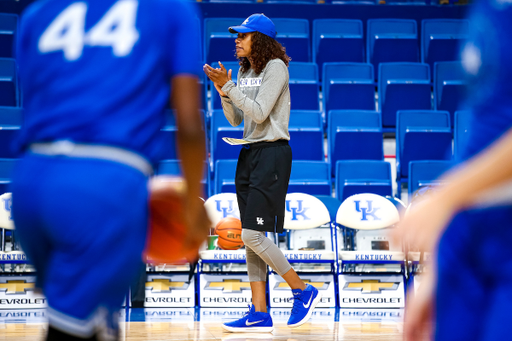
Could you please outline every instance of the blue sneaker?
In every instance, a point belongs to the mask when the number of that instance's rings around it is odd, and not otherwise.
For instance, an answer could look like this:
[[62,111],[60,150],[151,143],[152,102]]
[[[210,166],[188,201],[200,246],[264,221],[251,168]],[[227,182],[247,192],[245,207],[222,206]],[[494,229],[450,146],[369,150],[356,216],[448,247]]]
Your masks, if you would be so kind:
[[224,323],[222,326],[223,329],[229,332],[243,332],[247,333],[256,332],[273,332],[273,324],[272,319],[269,313],[257,312],[255,310],[254,305],[251,305],[248,313],[245,314],[242,318],[232,322]]
[[316,306],[320,301],[322,296],[316,288],[309,284],[307,284],[307,288],[303,290],[297,289],[292,290],[294,297],[294,304],[292,310],[291,315],[287,323],[288,327],[293,328],[298,327],[303,324],[307,322],[311,316],[313,311]]

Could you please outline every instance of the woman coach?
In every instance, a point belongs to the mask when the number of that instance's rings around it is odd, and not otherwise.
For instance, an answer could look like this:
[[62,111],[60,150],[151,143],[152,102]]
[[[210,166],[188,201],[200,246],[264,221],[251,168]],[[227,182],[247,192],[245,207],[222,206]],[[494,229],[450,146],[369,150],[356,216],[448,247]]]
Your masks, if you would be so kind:
[[273,323],[266,306],[266,264],[273,268],[291,287],[294,297],[294,306],[287,326],[298,327],[308,320],[321,297],[317,289],[301,280],[289,263],[282,252],[270,239],[265,236],[265,232],[283,232],[285,201],[291,169],[292,153],[288,142],[289,138],[288,127],[290,112],[290,100],[288,66],[290,60],[281,44],[275,40],[276,32],[273,22],[263,14],[253,14],[240,25],[228,28],[231,33],[238,33],[236,40],[236,53],[240,66],[237,86],[231,79],[232,70],[227,71],[219,61],[220,68],[215,69],[208,65],[203,66],[205,73],[210,78],[221,97],[224,113],[231,125],[237,126],[244,120],[244,140],[248,142],[240,152],[237,166],[235,182],[243,230],[242,237],[246,247],[246,256],[253,303],[248,314],[238,320],[222,325],[225,330],[233,332],[269,332],[273,330]]

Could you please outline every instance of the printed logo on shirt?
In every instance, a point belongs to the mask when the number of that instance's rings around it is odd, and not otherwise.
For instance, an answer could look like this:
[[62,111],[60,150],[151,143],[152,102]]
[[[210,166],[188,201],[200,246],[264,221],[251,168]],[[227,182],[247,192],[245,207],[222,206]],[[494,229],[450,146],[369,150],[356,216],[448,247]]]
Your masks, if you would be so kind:
[[264,225],[264,219],[260,217],[257,217],[256,220],[257,220],[257,224],[260,225]]
[[260,78],[243,78],[239,80],[240,84],[240,87],[248,87],[261,86],[262,79]]

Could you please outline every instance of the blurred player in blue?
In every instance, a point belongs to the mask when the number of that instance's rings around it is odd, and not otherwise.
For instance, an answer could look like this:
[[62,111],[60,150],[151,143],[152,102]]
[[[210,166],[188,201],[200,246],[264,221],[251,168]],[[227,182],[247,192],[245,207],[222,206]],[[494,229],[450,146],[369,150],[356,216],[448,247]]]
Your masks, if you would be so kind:
[[435,254],[434,270],[423,279],[417,295],[407,304],[404,331],[405,340],[423,340],[423,335],[428,332],[429,321],[433,320],[433,335],[436,340],[464,341],[479,340],[510,340],[510,311],[512,304],[512,211],[510,196],[512,192],[508,186],[508,200],[498,200],[498,185],[502,190],[506,181],[512,179],[512,63],[512,46],[509,41],[512,34],[512,3],[498,0],[484,0],[474,5],[470,18],[470,37],[462,48],[462,62],[469,81],[469,102],[472,113],[469,142],[464,152],[465,161],[442,177],[442,185],[411,209],[399,226],[394,235],[410,245]]
[[178,128],[177,143],[188,191],[185,207],[189,233],[185,243],[194,243],[207,237],[207,220],[202,204],[197,199],[201,192],[205,146],[199,109],[200,36],[196,10],[191,3],[174,0],[88,0],[76,2],[72,0],[42,0],[34,3],[23,13],[17,43],[17,56],[24,99],[24,123],[17,145],[22,155],[14,173],[12,188],[14,205],[13,216],[24,251],[37,269],[37,285],[47,297],[49,323],[48,340],[116,340],[118,336],[115,314],[119,310],[130,283],[136,277],[145,243],[148,220],[148,178],[166,146],[159,133],[165,122],[164,109],[170,100],[176,112]]

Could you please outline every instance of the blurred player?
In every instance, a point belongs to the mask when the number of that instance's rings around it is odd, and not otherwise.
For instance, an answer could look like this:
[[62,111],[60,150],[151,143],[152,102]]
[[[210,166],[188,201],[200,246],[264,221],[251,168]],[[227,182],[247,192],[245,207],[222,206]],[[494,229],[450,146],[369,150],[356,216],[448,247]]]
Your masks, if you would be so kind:
[[204,71],[211,80],[221,97],[224,113],[231,125],[238,126],[244,120],[244,140],[248,142],[241,151],[238,160],[235,180],[237,197],[242,225],[242,238],[246,248],[248,273],[252,294],[252,305],[247,315],[240,319],[223,325],[224,329],[231,332],[269,332],[273,330],[272,317],[267,313],[266,296],[267,264],[279,274],[292,289],[294,304],[288,323],[288,327],[297,327],[308,321],[321,296],[317,289],[301,280],[282,252],[273,241],[265,236],[265,232],[279,233],[283,231],[286,196],[291,169],[292,152],[288,142],[289,138],[288,126],[290,115],[290,101],[288,65],[290,59],[281,44],[275,40],[276,34],[274,23],[263,14],[253,14],[239,26],[230,27],[229,32],[239,34],[235,41],[237,57],[241,66],[237,85],[231,79],[232,70],[227,71],[221,63],[220,68],[214,69],[208,65],[204,65]]
[[494,203],[492,207],[472,207],[493,189],[512,178],[512,129],[512,86],[510,82],[512,75],[512,48],[508,42],[512,33],[512,3],[492,0],[484,0],[472,7],[470,39],[462,49],[462,61],[470,82],[470,95],[472,114],[469,144],[465,151],[466,161],[442,177],[442,185],[411,209],[393,235],[402,239],[411,246],[435,253],[435,271],[423,279],[418,294],[407,303],[404,333],[406,340],[423,340],[422,335],[428,332],[429,320],[434,319],[433,331],[436,340],[464,341],[479,340],[504,340],[510,338],[509,321],[509,311],[512,304],[512,207],[510,202]]
[[192,4],[173,0],[89,0],[76,2],[72,0],[35,1],[23,14],[17,41],[17,52],[25,109],[24,123],[18,143],[22,158],[15,170],[12,187],[14,206],[13,216],[24,251],[37,270],[37,285],[47,297],[49,325],[48,340],[116,340],[118,333],[115,314],[119,309],[131,281],[135,279],[145,243],[148,219],[148,192],[147,181],[165,146],[159,132],[165,121],[164,111],[170,96],[177,115],[178,133],[178,148],[188,189],[186,204],[186,218],[190,232],[185,243],[194,243],[205,238],[207,233],[206,217],[202,205],[196,198],[201,195],[200,183],[205,155],[205,146],[199,111],[198,71],[200,73],[199,29],[196,11]]

